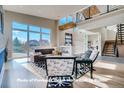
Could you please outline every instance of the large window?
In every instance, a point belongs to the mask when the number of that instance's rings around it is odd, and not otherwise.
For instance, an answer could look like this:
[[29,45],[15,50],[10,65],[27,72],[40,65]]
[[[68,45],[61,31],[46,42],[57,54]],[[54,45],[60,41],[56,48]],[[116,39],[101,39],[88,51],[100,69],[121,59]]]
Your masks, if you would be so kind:
[[46,47],[44,46],[49,46],[50,44],[50,36],[51,30],[50,29],[42,28],[41,32],[42,32],[41,42],[41,46]]
[[13,23],[12,21],[13,38],[12,36],[13,40],[13,57],[23,57],[28,56],[33,53],[34,49],[38,47],[45,47],[50,46],[51,38],[50,40],[51,36],[51,29],[46,28],[42,28],[40,27],[27,24],[19,23],[14,21]]

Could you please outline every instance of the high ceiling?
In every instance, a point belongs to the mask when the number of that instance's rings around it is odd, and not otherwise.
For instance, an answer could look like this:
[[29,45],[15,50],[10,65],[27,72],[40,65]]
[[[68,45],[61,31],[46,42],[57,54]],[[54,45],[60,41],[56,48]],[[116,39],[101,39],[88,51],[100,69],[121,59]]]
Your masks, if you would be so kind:
[[42,17],[52,19],[57,20],[65,16],[67,16],[74,13],[75,12],[87,6],[85,5],[5,5],[2,7],[6,10],[16,12],[30,15]]

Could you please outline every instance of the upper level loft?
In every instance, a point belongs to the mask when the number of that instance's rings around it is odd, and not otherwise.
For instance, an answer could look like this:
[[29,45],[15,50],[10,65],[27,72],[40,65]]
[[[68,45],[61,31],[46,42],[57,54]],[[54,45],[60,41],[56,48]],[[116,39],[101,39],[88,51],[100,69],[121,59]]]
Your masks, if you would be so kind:
[[63,30],[76,27],[76,25],[78,25],[82,24],[87,23],[92,20],[101,18],[106,16],[110,14],[114,15],[114,13],[119,13],[119,12],[124,10],[124,6],[122,5],[101,5],[103,6],[99,5],[90,5],[92,6],[87,6],[84,8],[68,16],[64,17],[59,20],[59,30]]

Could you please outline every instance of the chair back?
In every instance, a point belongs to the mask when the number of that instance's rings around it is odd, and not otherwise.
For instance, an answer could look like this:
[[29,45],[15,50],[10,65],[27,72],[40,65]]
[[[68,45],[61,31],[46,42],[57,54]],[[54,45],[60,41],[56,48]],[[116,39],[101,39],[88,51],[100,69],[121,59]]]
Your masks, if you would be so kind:
[[74,70],[75,58],[70,58],[72,57],[68,58],[70,57],[67,58],[67,57],[63,58],[48,58],[46,59],[47,69],[47,75],[50,76],[63,76],[72,75]]
[[99,51],[93,51],[90,56],[89,59],[93,60],[92,61],[92,62],[96,62],[95,61],[97,58],[99,54]]

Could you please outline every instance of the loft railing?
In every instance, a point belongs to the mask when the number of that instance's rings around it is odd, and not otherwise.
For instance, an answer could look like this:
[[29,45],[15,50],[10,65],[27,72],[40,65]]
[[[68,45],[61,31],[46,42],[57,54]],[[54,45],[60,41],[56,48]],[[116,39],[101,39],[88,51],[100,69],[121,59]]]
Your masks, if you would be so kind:
[[93,5],[91,6],[90,6],[83,10],[76,13],[76,23],[80,23],[80,22],[85,20],[92,19],[94,17],[95,17],[109,13],[113,11],[114,11],[124,8],[124,6],[120,5]]
[[74,28],[76,25],[77,24],[86,20],[88,20],[96,17],[97,19],[98,16],[106,14],[110,12],[118,10],[124,8],[124,6],[120,5],[91,5],[93,6],[88,6],[85,8],[79,11],[74,13],[74,14],[68,16],[71,17],[72,21],[71,19],[71,22],[66,21],[68,20],[68,18],[67,16],[65,21],[64,19],[65,23],[64,24],[62,23],[61,25],[61,18],[59,21],[59,29],[62,30],[69,29],[70,28]]

